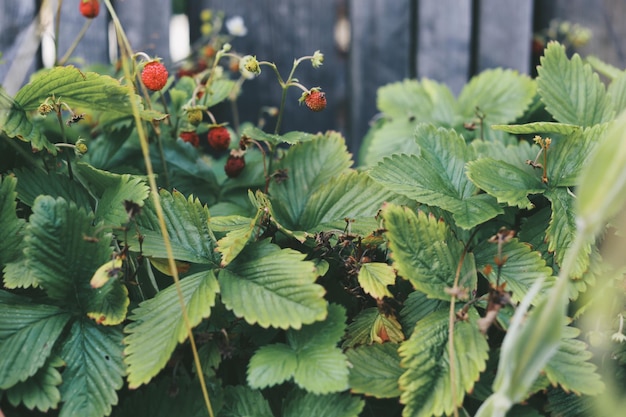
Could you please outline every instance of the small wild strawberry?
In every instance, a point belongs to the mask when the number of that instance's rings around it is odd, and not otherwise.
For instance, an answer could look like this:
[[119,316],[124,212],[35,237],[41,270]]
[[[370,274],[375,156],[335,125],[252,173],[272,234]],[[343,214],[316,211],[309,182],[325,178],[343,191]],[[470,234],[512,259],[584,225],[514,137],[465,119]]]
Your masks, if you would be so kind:
[[207,136],[208,142],[210,146],[214,149],[218,151],[222,151],[228,149],[231,141],[230,134],[227,129],[223,126],[216,126],[209,129]]
[[227,160],[224,168],[226,175],[230,178],[234,178],[238,176],[242,172],[245,167],[245,158],[244,160],[245,151],[238,149],[233,149],[230,154]]
[[145,86],[151,90],[155,91],[159,91],[164,87],[167,82],[168,76],[168,72],[165,66],[161,63],[157,61],[149,61],[144,67],[141,73],[141,78]]
[[325,109],[327,104],[325,93],[320,91],[317,89],[312,89],[307,93],[303,93],[305,105],[312,111],[317,112],[321,111]]
[[179,134],[179,137],[184,141],[190,143],[195,147],[199,147],[199,138],[198,134],[194,131],[184,131]]
[[85,17],[90,19],[94,18],[98,16],[100,7],[99,0],[79,0],[79,10],[81,14]]

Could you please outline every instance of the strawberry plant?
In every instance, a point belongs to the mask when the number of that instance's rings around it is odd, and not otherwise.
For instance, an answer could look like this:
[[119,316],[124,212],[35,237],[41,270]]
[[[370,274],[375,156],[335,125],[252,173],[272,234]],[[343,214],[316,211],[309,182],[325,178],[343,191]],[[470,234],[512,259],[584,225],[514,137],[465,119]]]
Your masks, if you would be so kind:
[[[446,86],[427,80],[408,80],[382,87],[377,97],[381,116],[368,134],[356,165],[340,133],[281,132],[280,127],[286,100],[263,116],[278,117],[274,132],[263,131],[263,123],[224,123],[213,109],[222,102],[235,103],[242,85],[266,68],[275,73],[282,93],[293,87],[303,90],[302,100],[312,111],[324,111],[326,97],[319,87],[307,88],[294,78],[298,66],[307,62],[318,68],[324,60],[320,51],[297,59],[286,78],[273,63],[235,52],[217,32],[200,48],[202,65],[187,63],[191,71],[173,71],[122,42],[122,60],[109,75],[62,65],[40,72],[12,98],[0,90],[1,167],[0,210],[2,285],[0,292],[0,410],[8,416],[20,413],[103,416],[357,416],[506,415],[594,415],[596,403],[613,408],[613,389],[622,394],[625,362],[623,261],[610,250],[620,247],[624,219],[617,215],[624,202],[626,75],[614,68],[607,89],[590,65],[555,42],[547,45],[537,80],[498,68],[475,76],[456,99]],[[126,38],[109,0],[104,1],[122,41]]]

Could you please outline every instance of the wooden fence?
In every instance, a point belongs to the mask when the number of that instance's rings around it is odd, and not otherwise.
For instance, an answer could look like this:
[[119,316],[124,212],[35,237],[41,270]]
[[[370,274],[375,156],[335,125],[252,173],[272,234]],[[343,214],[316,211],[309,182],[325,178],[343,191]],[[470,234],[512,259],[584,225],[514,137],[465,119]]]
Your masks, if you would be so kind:
[[[189,19],[191,40],[198,38],[201,9],[223,10],[227,16],[242,15],[248,29],[247,36],[233,40],[235,49],[276,63],[283,72],[289,71],[294,58],[320,49],[325,55],[324,66],[317,70],[303,64],[297,76],[306,86],[320,86],[326,92],[329,104],[326,111],[314,114],[295,105],[300,93],[294,90],[289,98],[293,103],[286,115],[284,129],[315,131],[334,129],[344,132],[352,151],[356,151],[376,110],[376,90],[380,85],[410,77],[428,77],[448,84],[456,94],[471,75],[487,68],[501,66],[527,73],[531,70],[531,40],[533,31],[546,26],[553,17],[578,22],[591,28],[594,37],[584,53],[592,53],[622,68],[626,66],[624,51],[626,32],[626,1],[621,0],[255,0],[189,0],[184,2]],[[55,11],[59,0],[0,0],[0,61],[0,82],[9,91],[15,91],[20,85],[13,85],[7,73],[11,64],[17,62],[18,74],[23,75],[41,65],[41,59],[32,60],[39,45],[39,22],[32,20],[42,3]],[[115,0],[115,6],[134,49],[170,60],[169,22],[172,15],[172,0]],[[255,120],[259,107],[278,104],[281,93],[268,70],[258,78],[244,84],[243,119]],[[92,24],[75,54],[79,63],[109,62],[109,51],[107,14],[103,12]],[[64,0],[58,41],[60,56],[64,53],[84,23],[84,18],[77,13],[77,0]]]

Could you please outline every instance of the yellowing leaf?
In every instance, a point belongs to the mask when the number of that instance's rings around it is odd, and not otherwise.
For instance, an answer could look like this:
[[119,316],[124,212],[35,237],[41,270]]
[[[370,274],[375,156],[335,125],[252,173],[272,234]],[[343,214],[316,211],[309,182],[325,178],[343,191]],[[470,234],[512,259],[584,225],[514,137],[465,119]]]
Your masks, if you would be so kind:
[[393,297],[387,286],[394,284],[396,275],[394,269],[389,265],[385,263],[372,263],[364,263],[360,268],[358,276],[359,283],[365,292],[375,298],[380,299],[386,297]]
[[122,259],[120,257],[116,257],[116,258],[112,260],[107,262],[99,267],[94,274],[90,280],[90,284],[92,288],[100,288],[106,284],[111,278],[117,278],[120,273],[121,273],[120,269],[123,263]]

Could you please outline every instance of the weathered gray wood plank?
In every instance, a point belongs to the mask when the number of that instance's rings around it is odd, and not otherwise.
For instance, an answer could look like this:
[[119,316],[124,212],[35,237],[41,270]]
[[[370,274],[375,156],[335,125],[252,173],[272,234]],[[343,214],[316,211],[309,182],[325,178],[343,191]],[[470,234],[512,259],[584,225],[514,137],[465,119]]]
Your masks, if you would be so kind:
[[[293,87],[289,90],[285,115],[281,131],[302,130],[313,132],[344,128],[346,119],[340,108],[346,98],[346,58],[334,46],[333,29],[337,16],[337,0],[320,0],[304,3],[300,0],[258,0],[253,3],[245,0],[205,0],[189,2],[189,12],[192,36],[199,34],[200,12],[203,8],[210,8],[216,11],[224,11],[227,18],[239,15],[244,19],[248,32],[246,36],[232,39],[233,49],[242,54],[256,55],[258,59],[276,63],[283,77],[287,76],[295,58],[305,55],[311,55],[317,50],[321,50],[325,56],[324,65],[318,69],[314,69],[309,62],[301,63],[295,76],[308,88],[319,86],[326,92],[328,107],[324,112],[314,113],[297,103],[302,91]],[[271,69],[263,66],[261,75],[243,84],[243,96],[238,102],[242,120],[256,122],[261,106],[276,106],[280,104],[281,90]],[[272,130],[275,121],[266,126]]]
[[531,47],[533,20],[533,0],[480,0],[477,19],[478,29],[478,47],[477,70],[481,71],[489,68],[500,67],[511,68],[525,74],[529,73],[531,58]]
[[[27,1],[0,0],[0,51],[3,55],[0,59],[0,83],[10,94],[14,94],[21,85],[23,81],[27,80],[28,74],[34,70],[34,59],[39,42],[35,39],[37,35],[34,25],[29,27],[35,16],[35,4],[33,0]],[[9,79],[5,77],[11,72]]]
[[349,81],[350,105],[350,149],[355,152],[369,127],[368,123],[376,115],[376,96],[377,88],[388,83],[401,80],[410,76],[413,64],[410,60],[411,29],[412,9],[409,0],[396,1],[374,0],[350,0],[349,5],[352,36],[350,55],[350,77]]
[[[99,16],[93,19],[86,33],[72,54],[68,64],[72,64],[82,68],[85,64],[102,63],[109,63],[109,47],[107,31],[108,25],[108,15],[105,5],[101,4]],[[78,2],[72,1],[62,1],[62,7],[61,14],[57,56],[60,59],[68,50],[74,41],[84,25],[87,19],[80,14]],[[50,0],[51,12],[56,13],[58,0]]]
[[418,5],[417,50],[417,77],[426,77],[448,85],[454,93],[458,93],[466,82],[470,73],[471,43],[472,6],[470,0],[419,0]]
[[171,0],[116,0],[114,6],[131,45],[135,52],[141,51],[146,53],[150,56],[159,56],[167,66],[170,62],[170,52],[169,27],[172,14]]

